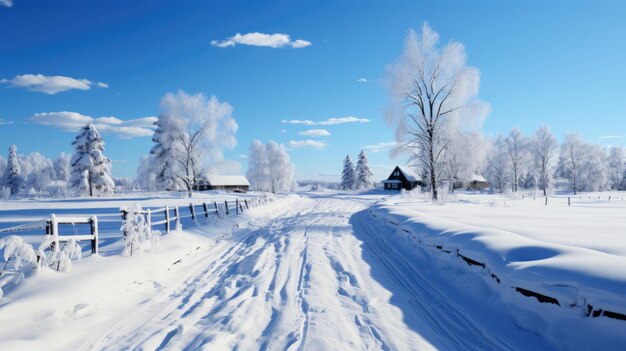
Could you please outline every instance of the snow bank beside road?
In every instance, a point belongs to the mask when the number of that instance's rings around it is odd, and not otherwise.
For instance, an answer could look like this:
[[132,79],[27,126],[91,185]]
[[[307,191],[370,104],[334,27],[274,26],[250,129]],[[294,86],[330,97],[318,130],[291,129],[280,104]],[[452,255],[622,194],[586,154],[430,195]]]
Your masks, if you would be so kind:
[[[483,226],[465,224],[437,217],[427,213],[426,207],[432,206],[423,202],[392,198],[379,202],[371,208],[373,214],[384,217],[392,224],[413,235],[420,244],[438,249],[445,253],[457,254],[469,264],[484,268],[489,275],[504,286],[517,287],[523,289],[520,293],[532,292],[556,299],[560,306],[579,308],[585,313],[596,310],[596,315],[601,314],[600,309],[626,315],[626,257],[586,248],[546,242],[520,235],[510,230],[494,229],[487,218],[483,220]],[[572,228],[571,236],[592,235],[588,233],[576,232],[576,228]],[[462,212],[456,212],[455,216],[462,217]],[[611,316],[609,312],[604,316]]]
[[156,252],[130,257],[107,253],[120,252],[121,238],[105,247],[103,256],[88,256],[82,260],[73,262],[73,270],[65,275],[46,269],[28,279],[5,296],[0,304],[0,350],[60,350],[77,349],[89,339],[98,337],[134,314],[142,311],[148,302],[168,298],[189,277],[197,273],[251,232],[247,227],[262,225],[255,220],[255,215],[270,213],[280,207],[288,206],[301,198],[294,196],[289,196],[281,200],[250,209],[240,216],[209,220],[206,225],[190,226],[179,232],[174,231],[162,236]]

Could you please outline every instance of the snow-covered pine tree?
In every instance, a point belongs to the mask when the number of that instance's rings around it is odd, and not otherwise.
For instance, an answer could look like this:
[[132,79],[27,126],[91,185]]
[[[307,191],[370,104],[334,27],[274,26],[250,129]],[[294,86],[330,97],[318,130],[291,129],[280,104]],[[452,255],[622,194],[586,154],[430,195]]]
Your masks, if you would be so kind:
[[152,156],[153,170],[155,174],[156,185],[158,189],[165,190],[177,190],[177,182],[175,168],[177,167],[175,155],[175,126],[171,123],[169,115],[161,115],[158,120],[154,123],[157,127],[151,140],[155,143],[150,152]]
[[91,122],[81,129],[73,144],[76,151],[71,160],[71,166],[70,189],[82,195],[87,195],[92,196],[105,194],[113,192],[115,188],[114,183],[111,177],[111,161],[103,154],[104,148],[104,142],[100,135]]
[[348,154],[344,160],[342,173],[341,190],[351,190],[355,188],[356,179],[354,165],[349,155]]
[[359,154],[356,168],[357,178],[356,189],[361,190],[367,190],[373,188],[373,183],[372,178],[373,174],[370,169],[367,156],[363,149]]
[[20,166],[18,161],[17,152],[17,148],[14,144],[9,147],[9,153],[4,175],[3,177],[2,186],[3,187],[9,188],[12,195],[17,194],[19,190],[22,181]]

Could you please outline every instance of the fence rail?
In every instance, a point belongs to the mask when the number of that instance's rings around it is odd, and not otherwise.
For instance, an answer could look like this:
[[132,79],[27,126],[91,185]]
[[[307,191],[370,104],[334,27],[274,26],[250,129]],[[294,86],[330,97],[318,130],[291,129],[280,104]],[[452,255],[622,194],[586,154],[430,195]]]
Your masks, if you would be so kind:
[[[71,214],[67,215],[58,215],[52,214],[48,217],[30,222],[0,229],[0,234],[42,230],[44,235],[53,235],[53,241],[50,249],[57,251],[61,249],[61,244],[72,239],[76,241],[90,241],[92,254],[97,254],[99,249],[99,223],[118,222],[113,220],[114,216],[119,218],[120,214],[107,213],[105,214],[96,214],[88,216]],[[181,219],[191,218],[195,223],[202,215],[206,220],[211,216],[218,218],[235,214],[240,214],[252,207],[269,202],[272,198],[265,196],[248,199],[225,200],[223,204],[219,201],[195,203],[191,203],[187,206],[166,206],[154,209],[141,210],[140,214],[144,216],[146,221],[152,228],[163,225],[167,234],[173,229],[179,227]],[[59,226],[74,225],[74,233],[60,233]],[[136,212],[127,208],[120,208],[122,222],[127,219],[130,212]],[[88,231],[83,228],[78,231],[76,225],[89,225]],[[152,221],[155,215],[161,215],[163,219]],[[186,208],[189,214],[181,215],[181,210]]]

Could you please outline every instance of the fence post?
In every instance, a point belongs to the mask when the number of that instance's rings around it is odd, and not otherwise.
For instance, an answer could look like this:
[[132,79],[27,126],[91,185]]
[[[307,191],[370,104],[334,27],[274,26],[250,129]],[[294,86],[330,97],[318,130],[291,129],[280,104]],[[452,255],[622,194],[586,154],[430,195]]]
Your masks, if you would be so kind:
[[54,243],[54,251],[57,252],[60,250],[60,247],[58,235],[58,221],[55,215],[56,214],[52,214],[50,218],[51,228],[51,234],[53,235]]
[[[128,209],[125,207],[121,208],[120,209],[120,210],[122,218],[122,222],[126,221],[128,217]],[[127,236],[127,231],[125,230],[123,230],[123,236]]]
[[239,213],[239,201],[240,200],[236,199],[235,204],[236,206],[235,207],[237,216]]
[[228,217],[229,214],[228,203],[226,199],[225,201],[225,213]]
[[545,200],[545,204],[547,207],[548,203],[548,198],[546,195]]
[[179,209],[177,205],[175,208],[176,224],[176,229],[177,231],[179,227],[180,229],[180,220]]
[[243,206],[241,201],[239,201],[240,214],[241,213],[243,213]]
[[92,216],[90,220],[91,229],[91,233],[94,237],[91,243],[92,253],[97,255],[98,253],[98,242],[99,238],[98,227],[98,220],[96,216]]
[[571,200],[569,196],[568,199],[568,206],[571,206]]
[[169,233],[170,231],[170,223],[169,212],[169,208],[166,204],[164,212],[165,214],[165,227],[166,233]]
[[249,209],[249,206],[246,198],[245,200],[244,198],[244,202],[246,206],[246,209]]
[[193,220],[197,219],[196,218],[195,211],[194,207],[192,203],[190,203],[189,207],[190,209],[192,221]]
[[149,209],[147,209],[146,217],[148,226],[149,226],[150,230],[152,230],[151,217],[151,210]]
[[205,214],[205,218],[208,218],[208,206],[206,202],[204,202],[203,205],[204,212]]
[[215,212],[216,210],[216,216],[219,216],[219,209],[217,203],[218,202],[214,202]]

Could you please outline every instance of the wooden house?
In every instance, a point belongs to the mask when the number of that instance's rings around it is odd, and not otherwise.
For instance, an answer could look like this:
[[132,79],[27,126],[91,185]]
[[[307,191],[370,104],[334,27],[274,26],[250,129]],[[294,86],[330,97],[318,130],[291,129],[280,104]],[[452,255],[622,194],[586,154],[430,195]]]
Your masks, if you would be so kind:
[[211,190],[224,190],[238,192],[248,192],[250,185],[248,181],[245,176],[236,176],[214,175],[206,175],[194,186],[194,190],[202,191]]
[[489,183],[484,176],[478,174],[474,174],[476,175],[473,175],[471,180],[467,183],[467,188],[473,190],[484,190],[488,188],[489,187]]
[[390,175],[387,179],[382,181],[385,190],[401,190],[399,189],[411,190],[417,187],[422,187],[424,183],[423,182],[418,174],[408,167],[396,166]]

